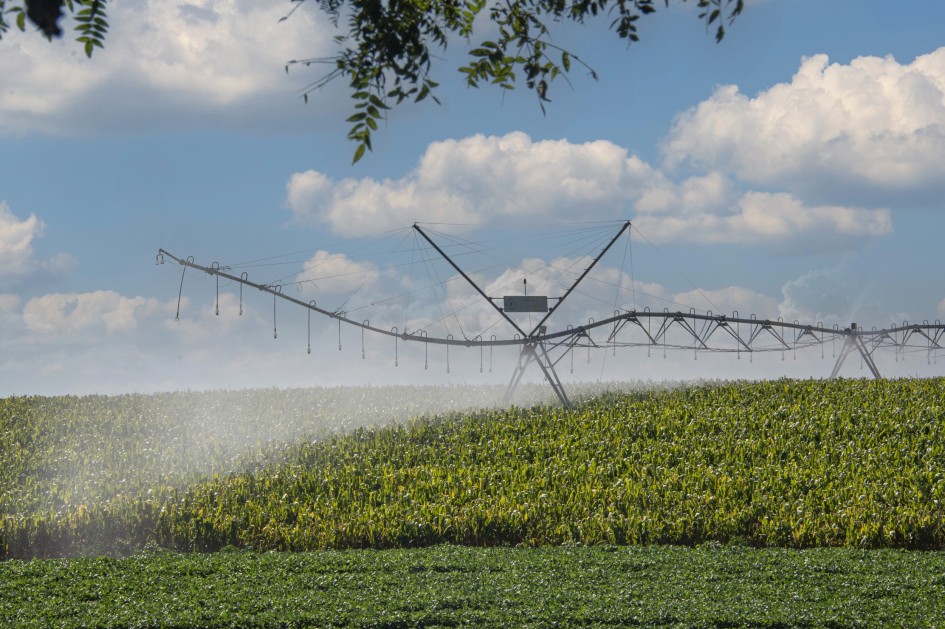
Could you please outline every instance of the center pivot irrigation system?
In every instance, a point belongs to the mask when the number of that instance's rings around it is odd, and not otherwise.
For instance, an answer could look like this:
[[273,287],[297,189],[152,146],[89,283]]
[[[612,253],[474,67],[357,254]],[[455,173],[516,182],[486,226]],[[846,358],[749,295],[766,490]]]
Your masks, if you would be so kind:
[[[422,329],[412,332],[383,328],[350,318],[344,310],[328,310],[284,293],[280,283],[267,284],[250,281],[246,272],[237,275],[215,262],[208,266],[195,263],[193,257],[180,258],[162,249],[158,251],[156,263],[163,264],[169,258],[182,266],[178,304],[178,319],[185,272],[189,267],[216,277],[218,301],[220,277],[240,284],[240,315],[242,311],[242,285],[273,295],[273,318],[276,300],[280,299],[308,309],[310,334],[312,312],[337,321],[339,328],[339,350],[341,324],[361,329],[362,339],[367,332],[415,343],[450,346],[488,348],[512,346],[521,348],[506,390],[504,402],[508,404],[528,367],[535,363],[563,406],[570,407],[571,403],[556,369],[561,360],[579,348],[598,349],[624,347],[647,347],[648,353],[654,348],[699,352],[727,352],[752,354],[758,352],[791,352],[816,346],[831,345],[836,359],[830,377],[835,378],[848,357],[856,351],[875,379],[881,375],[873,356],[878,349],[893,350],[897,358],[904,353],[924,353],[930,363],[941,349],[945,327],[939,320],[917,324],[906,322],[883,329],[866,330],[853,323],[848,327],[816,325],[739,316],[737,311],[731,316],[697,312],[693,307],[688,311],[615,309],[612,316],[600,320],[590,319],[586,324],[549,330],[548,322],[609,250],[632,226],[627,220],[559,297],[543,295],[515,295],[491,296],[416,223],[411,229],[432,247],[509,326],[509,336],[501,339],[495,335],[454,338],[452,334],[432,336]],[[537,323],[523,327],[509,315],[522,313],[540,316]]]

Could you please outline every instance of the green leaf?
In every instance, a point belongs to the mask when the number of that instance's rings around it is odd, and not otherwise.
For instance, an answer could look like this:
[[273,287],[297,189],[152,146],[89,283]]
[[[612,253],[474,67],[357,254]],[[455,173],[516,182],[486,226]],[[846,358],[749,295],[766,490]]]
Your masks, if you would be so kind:
[[366,146],[363,142],[357,148],[355,152],[353,157],[352,164],[357,163],[363,156],[365,152]]
[[716,41],[717,43],[721,42],[724,38],[725,32],[724,27],[720,24],[717,31],[716,37]]
[[377,95],[372,94],[369,99],[372,104],[376,107],[382,109],[389,109],[389,106],[384,103]]

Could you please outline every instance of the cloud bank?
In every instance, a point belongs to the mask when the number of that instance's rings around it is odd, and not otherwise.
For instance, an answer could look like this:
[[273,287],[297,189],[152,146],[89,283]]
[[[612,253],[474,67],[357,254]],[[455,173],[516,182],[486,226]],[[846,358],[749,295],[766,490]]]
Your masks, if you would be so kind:
[[[282,68],[289,59],[326,54],[333,33],[325,20],[315,21],[315,11],[304,6],[283,23],[279,21],[292,6],[282,0],[204,0],[181,2],[115,0],[108,5],[110,27],[105,46],[89,59],[71,37],[71,23],[65,23],[66,37],[51,43],[34,34],[11,31],[3,38],[4,52],[0,57],[0,76],[4,76],[0,99],[0,135],[20,135],[36,133],[66,136],[186,128],[237,128],[243,131],[279,128],[297,128],[300,121],[315,118],[314,111],[299,104],[297,90],[313,77],[306,70],[286,75]],[[323,102],[320,111],[331,108],[330,102]]]
[[490,225],[510,220],[535,219],[549,222],[616,219],[626,214],[627,202],[659,176],[652,168],[608,140],[577,144],[562,140],[534,141],[522,131],[500,136],[476,136],[431,143],[415,168],[400,179],[377,180],[369,178],[334,180],[320,172],[310,170],[292,175],[287,185],[287,203],[297,222],[304,224],[327,224],[337,233],[348,236],[372,235],[418,221]]
[[858,186],[872,192],[894,192],[912,202],[918,197],[941,192],[945,176],[945,79],[945,47],[903,64],[889,56],[882,58],[870,56],[854,58],[849,64],[831,63],[826,55],[820,54],[804,59],[790,82],[778,84],[750,98],[733,85],[720,86],[712,96],[678,117],[664,145],[669,167],[685,162],[699,168],[719,169],[744,182],[833,197],[855,193]]
[[[777,246],[781,251],[845,251],[869,239],[892,233],[892,211],[936,202],[945,189],[945,47],[905,64],[890,57],[857,57],[847,64],[832,63],[822,54],[804,59],[793,78],[749,98],[732,85],[719,87],[709,98],[678,117],[664,144],[665,164],[656,168],[607,139],[578,144],[563,140],[534,140],[520,131],[500,136],[477,136],[431,143],[416,165],[400,177],[380,180],[367,177],[338,180],[312,169],[294,174],[287,184],[287,204],[298,224],[327,225],[336,233],[349,236],[374,234],[418,221],[481,225],[534,219],[549,223],[629,217],[656,242]],[[675,174],[684,163],[691,172],[681,180]]]
[[23,319],[29,331],[47,334],[63,335],[84,334],[93,331],[103,332],[108,335],[132,331],[137,327],[139,317],[156,312],[167,312],[160,309],[158,301],[139,296],[131,298],[125,297],[113,291],[98,290],[93,292],[78,294],[48,294],[29,300],[23,310]]
[[534,141],[524,133],[516,132],[501,136],[475,136],[430,144],[416,167],[399,179],[376,180],[371,178],[335,180],[313,169],[292,175],[287,184],[287,204],[297,224],[324,225],[342,236],[371,236],[418,221],[494,227],[506,222],[538,221],[543,224],[614,220],[633,215],[636,226],[655,242],[682,242],[748,245],[782,243],[786,246],[818,240],[828,249],[832,243],[844,248],[857,239],[881,236],[892,231],[889,211],[837,205],[809,206],[789,193],[740,192],[724,174],[715,172],[674,183],[667,176],[612,142],[602,140],[580,144],[559,140]]
[[[804,60],[793,79],[750,98],[729,85],[678,118],[666,142],[666,164],[654,167],[612,141],[536,140],[521,132],[436,141],[398,177],[338,179],[312,169],[293,174],[286,185],[286,203],[296,223],[326,228],[345,237],[374,235],[418,221],[501,227],[504,222],[543,225],[628,218],[653,242],[764,248],[766,252],[846,251],[892,233],[894,213],[943,190],[945,47],[905,65],[891,58],[865,57],[834,65],[821,55]],[[102,390],[102,382],[115,382],[115,390],[181,388],[186,376],[195,387],[355,381],[382,375],[386,369],[336,357],[336,322],[319,322],[312,334],[317,360],[305,359],[305,314],[278,307],[278,340],[272,298],[240,306],[232,293],[221,294],[218,315],[210,292],[183,299],[181,321],[174,321],[176,304],[110,290],[59,292],[27,298],[11,287],[38,272],[67,267],[60,258],[38,259],[33,247],[44,226],[38,216],[20,217],[0,202],[0,346],[4,347],[3,381],[23,392],[39,377],[60,378],[47,390]],[[137,51],[126,58],[68,59],[62,64],[38,63],[36,55],[60,55],[69,49],[22,37],[11,55],[0,60],[0,71],[16,80],[0,97],[0,132],[67,133],[79,120],[95,132],[117,123],[108,113],[135,109],[154,125],[188,111],[184,124],[199,124],[200,117],[257,115],[257,103],[283,91],[281,64],[311,44],[306,37],[273,34],[285,3],[242,4],[222,1],[199,4],[115,3],[115,11],[130,11],[121,46]],[[787,280],[776,296],[738,285],[674,291],[654,281],[631,281],[623,269],[601,265],[584,288],[585,302],[570,302],[558,322],[579,324],[614,307],[613,285],[624,287],[616,307],[686,308],[844,325],[853,320],[885,322],[890,316],[862,278],[842,267],[812,271]],[[432,329],[447,319],[453,335],[489,333],[496,314],[463,282],[449,282],[440,293],[413,294],[409,309],[393,302],[365,305],[364,318],[377,325]],[[303,262],[302,295],[345,305],[345,296],[363,285],[380,292],[405,294],[415,287],[414,279],[352,256],[320,250]],[[551,293],[570,276],[546,270],[545,287],[536,279],[541,268],[583,268],[586,258],[527,258],[476,279],[492,294],[502,294],[528,274],[531,289]],[[239,47],[253,41],[276,43],[252,59]],[[368,351],[389,358],[395,346],[372,338]],[[345,329],[345,349],[358,340]],[[113,98],[97,118],[90,112]],[[270,25],[254,34],[251,24]]]

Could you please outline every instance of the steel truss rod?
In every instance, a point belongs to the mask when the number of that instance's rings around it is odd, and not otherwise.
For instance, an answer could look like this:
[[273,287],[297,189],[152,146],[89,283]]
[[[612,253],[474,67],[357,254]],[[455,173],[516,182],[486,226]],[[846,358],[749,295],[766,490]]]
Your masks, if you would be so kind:
[[719,320],[715,321],[713,326],[705,336],[703,342],[707,343],[711,335],[716,331],[720,329],[724,331],[742,347],[748,351],[752,351],[749,345],[747,345],[737,332],[732,330],[724,316],[722,316]]
[[933,340],[933,344],[936,349],[941,348],[940,341],[942,337],[945,332],[945,328],[937,329],[935,336]]
[[844,345],[832,371],[830,379],[836,378],[840,369],[848,356],[854,349],[859,352],[864,362],[868,367],[876,380],[882,377],[872,357],[872,352],[868,350],[864,342],[860,337],[860,333],[857,328],[856,324],[852,324],[850,329],[846,330],[846,337]]
[[643,325],[639,319],[634,315],[619,315],[615,322],[615,326],[608,338],[607,341],[609,343],[615,340],[618,334],[628,323],[632,323],[639,327],[646,336],[650,345],[656,345],[658,344],[656,340],[650,333],[649,329]]
[[762,331],[766,331],[778,341],[783,347],[780,349],[792,349],[785,341],[782,335],[778,333],[770,322],[764,322],[757,325],[753,330],[748,342],[749,347]]
[[503,406],[508,406],[514,393],[518,386],[526,370],[529,363],[536,358],[533,348],[525,344],[522,349],[516,362],[516,366],[508,383],[503,400]]
[[620,237],[631,225],[630,221],[626,221],[618,232],[608,243],[593,260],[591,263],[572,284],[561,298],[557,302],[534,327],[530,336],[534,336],[540,329],[541,327],[564,302],[571,293],[597,264],[600,260]]
[[544,343],[536,343],[541,354],[537,356],[537,363],[542,371],[545,378],[549,383],[564,408],[570,408],[571,404],[565,392],[563,385],[547,352]]
[[532,362],[537,363],[542,372],[545,379],[549,384],[564,408],[571,408],[571,403],[566,393],[563,385],[555,369],[555,364],[559,361],[552,361],[543,342],[523,344],[516,366],[506,390],[503,404],[508,405],[528,366]]
[[701,337],[696,331],[693,325],[690,324],[682,314],[675,314],[670,317],[664,318],[662,324],[655,337],[656,341],[654,344],[659,344],[659,339],[665,339],[666,334],[673,325],[676,324],[690,334],[695,342],[701,345],[703,349],[708,349],[708,347]]
[[485,293],[442,249],[414,222],[413,229],[423,237],[467,282],[516,330],[524,337],[527,336],[523,329],[516,324],[514,320],[505,313],[503,309],[498,307]]
[[[600,346],[593,342],[589,335],[583,330],[575,330],[573,335],[564,340],[560,340],[556,342],[543,342],[544,348],[546,352],[548,363],[552,368],[556,367],[560,361],[566,357],[578,346],[576,342],[578,338],[584,337],[588,339],[588,347],[600,348]],[[551,353],[559,348],[563,348],[557,358],[552,358]]]
[[[805,337],[812,338],[810,344],[823,343],[825,338],[847,336],[852,328],[842,328],[818,326],[774,320],[763,320],[752,317],[730,317],[725,315],[673,312],[667,310],[657,312],[645,311],[627,311],[581,327],[588,330],[601,326],[618,324],[618,332],[624,323],[635,323],[646,333],[646,327],[642,324],[641,319],[659,320],[667,329],[673,321],[689,320],[714,322],[720,327],[727,328],[734,339],[739,340],[737,334],[729,328],[731,324],[747,324],[752,332],[749,342],[740,339],[740,344],[748,351],[766,351],[749,345],[758,338],[762,331],[768,331],[780,344],[774,351],[793,348],[783,337],[784,330],[794,330],[799,332],[798,341]],[[909,324],[878,330],[865,330],[857,327],[857,335],[864,340],[870,340],[907,333],[914,334],[918,333],[926,339],[931,338],[939,340],[945,335],[945,324],[937,322],[933,324]],[[658,345],[664,329],[653,335],[647,334],[649,344]],[[568,334],[572,331],[545,334],[539,338],[547,339]],[[937,344],[932,349],[945,349],[945,346]],[[897,345],[907,346],[907,338]],[[698,335],[693,336],[698,341]],[[688,328],[693,326],[682,326]]]
[[903,346],[912,335],[919,335],[925,338],[928,344],[929,349],[939,349],[943,348],[939,344],[942,334],[942,330],[940,329],[934,334],[934,338],[928,334],[928,328],[926,323],[926,326],[915,325],[905,333],[902,344]]
[[874,378],[879,379],[882,377],[872,357],[872,353],[866,347],[862,339],[857,334],[853,333],[851,335],[864,361],[870,370],[874,377]]

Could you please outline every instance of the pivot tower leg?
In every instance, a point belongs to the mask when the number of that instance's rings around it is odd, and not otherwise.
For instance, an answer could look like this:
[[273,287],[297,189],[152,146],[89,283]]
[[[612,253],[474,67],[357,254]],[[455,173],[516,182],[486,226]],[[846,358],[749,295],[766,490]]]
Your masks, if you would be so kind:
[[874,378],[879,379],[882,377],[874,360],[857,332],[857,325],[853,323],[846,338],[842,349],[831,374],[830,379],[835,379],[847,357],[854,349],[858,351],[871,372]]
[[508,405],[528,366],[533,361],[537,362],[544,376],[564,408],[571,408],[571,404],[560,379],[556,372],[553,362],[547,352],[543,342],[538,342],[536,351],[536,343],[528,343],[523,346],[515,369],[508,385],[504,399],[504,404]]

